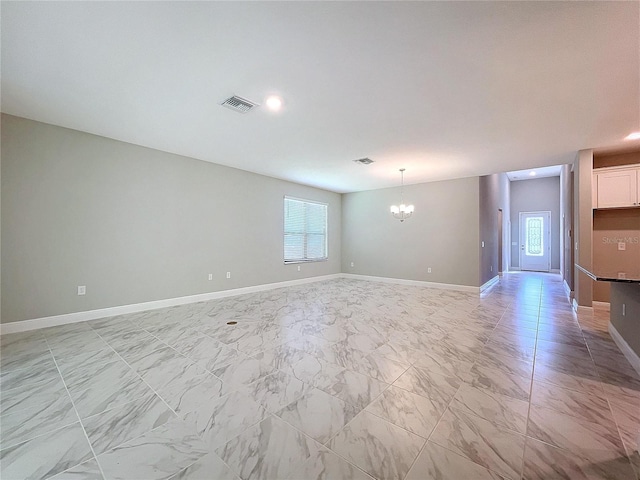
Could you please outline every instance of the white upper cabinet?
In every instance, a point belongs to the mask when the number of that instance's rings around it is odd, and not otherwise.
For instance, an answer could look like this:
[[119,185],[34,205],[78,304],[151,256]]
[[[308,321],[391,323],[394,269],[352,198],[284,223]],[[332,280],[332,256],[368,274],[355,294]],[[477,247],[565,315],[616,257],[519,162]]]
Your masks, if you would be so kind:
[[634,166],[617,167],[594,169],[594,179],[593,191],[594,197],[593,208],[619,208],[640,206],[640,165],[632,165]]

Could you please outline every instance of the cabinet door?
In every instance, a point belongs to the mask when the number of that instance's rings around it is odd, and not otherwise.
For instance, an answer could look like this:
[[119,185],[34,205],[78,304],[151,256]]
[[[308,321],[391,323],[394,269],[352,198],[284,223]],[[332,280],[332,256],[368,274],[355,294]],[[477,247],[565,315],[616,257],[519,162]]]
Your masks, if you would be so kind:
[[638,204],[637,194],[638,186],[637,169],[630,169],[628,170],[620,170],[609,172],[598,173],[597,178],[597,193],[598,199],[597,204],[598,208],[609,208],[634,206]]

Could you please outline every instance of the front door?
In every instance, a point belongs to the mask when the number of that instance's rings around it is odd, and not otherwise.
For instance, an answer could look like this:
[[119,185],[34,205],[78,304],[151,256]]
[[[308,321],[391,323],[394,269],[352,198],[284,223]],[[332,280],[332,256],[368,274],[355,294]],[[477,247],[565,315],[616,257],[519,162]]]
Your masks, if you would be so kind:
[[550,271],[550,212],[520,212],[520,266],[521,270],[537,271]]

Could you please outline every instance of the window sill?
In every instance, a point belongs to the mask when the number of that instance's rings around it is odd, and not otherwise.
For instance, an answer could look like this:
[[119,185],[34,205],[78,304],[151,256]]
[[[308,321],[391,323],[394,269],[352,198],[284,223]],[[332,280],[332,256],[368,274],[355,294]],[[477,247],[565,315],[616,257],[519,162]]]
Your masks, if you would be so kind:
[[328,261],[328,257],[323,259],[319,259],[301,260],[291,260],[289,261],[285,260],[284,263],[286,265],[294,264],[309,263],[325,262]]

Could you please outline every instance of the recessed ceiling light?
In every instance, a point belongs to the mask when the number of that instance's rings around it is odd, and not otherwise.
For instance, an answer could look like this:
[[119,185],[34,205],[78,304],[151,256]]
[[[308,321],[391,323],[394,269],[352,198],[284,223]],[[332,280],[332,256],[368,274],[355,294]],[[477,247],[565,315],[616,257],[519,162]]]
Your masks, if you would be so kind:
[[529,174],[529,176],[536,176],[536,172],[535,171],[531,171]]
[[640,132],[634,132],[625,137],[625,140],[636,140],[640,139]]
[[265,103],[268,108],[273,111],[278,111],[281,109],[282,105],[282,99],[278,96],[272,95],[267,98]]

